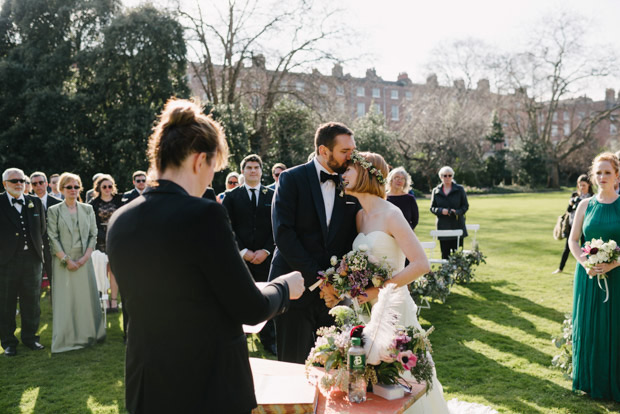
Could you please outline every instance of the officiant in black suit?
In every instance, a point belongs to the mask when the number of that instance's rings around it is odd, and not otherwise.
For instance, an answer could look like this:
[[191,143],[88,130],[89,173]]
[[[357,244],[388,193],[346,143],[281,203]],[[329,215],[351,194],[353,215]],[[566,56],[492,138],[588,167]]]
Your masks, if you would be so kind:
[[202,197],[216,170],[224,168],[227,162],[228,148],[220,125],[202,113],[199,106],[187,100],[169,100],[165,106],[159,122],[149,140],[149,157],[157,182],[143,196],[120,208],[111,218],[107,235],[107,249],[112,269],[117,278],[128,314],[126,365],[126,406],[130,413],[249,413],[256,405],[246,339],[241,324],[256,324],[283,312],[289,307],[289,300],[299,298],[304,290],[301,274],[293,272],[276,279],[261,291],[257,289],[250,273],[239,253],[225,208],[216,202]]
[[[340,257],[350,251],[356,234],[355,216],[359,208],[358,200],[344,194],[340,175],[345,171],[355,146],[353,132],[342,123],[330,122],[320,126],[315,135],[315,158],[308,163],[284,171],[280,176],[272,208],[273,231],[276,247],[270,272],[270,280],[293,270],[302,271],[306,288],[317,282],[318,271],[327,269],[330,265],[330,257],[334,255]],[[319,298],[319,291],[307,292],[291,306],[290,311],[276,318],[277,352],[280,361],[304,363],[314,343],[316,329],[334,323],[323,300]]]
[[23,194],[26,176],[21,169],[11,168],[4,171],[1,179],[6,192],[0,193],[0,343],[6,356],[13,356],[17,354],[18,341],[14,334],[16,329],[16,306],[19,297],[21,320],[21,342],[33,351],[45,348],[39,342],[37,334],[40,318],[40,302],[43,256],[43,237],[46,233],[45,213],[41,202],[38,197]]
[[[260,282],[266,282],[268,278],[274,246],[271,218],[271,208],[274,191],[261,185],[262,169],[263,165],[262,160],[257,154],[251,154],[244,158],[240,165],[244,180],[244,184],[228,192],[222,203],[227,210],[240,252],[241,256],[245,261],[255,281]],[[265,349],[275,355],[276,351],[275,336],[275,327],[272,321],[268,321],[260,332],[260,339]]]

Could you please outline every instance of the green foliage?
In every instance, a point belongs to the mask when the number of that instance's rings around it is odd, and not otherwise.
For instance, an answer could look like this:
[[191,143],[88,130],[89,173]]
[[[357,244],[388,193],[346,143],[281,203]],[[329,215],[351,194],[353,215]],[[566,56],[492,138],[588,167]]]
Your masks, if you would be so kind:
[[480,265],[482,262],[486,264],[485,255],[477,249],[465,253],[463,250],[457,250],[451,253],[448,264],[444,265],[451,269],[454,282],[458,284],[466,284],[470,282],[474,279],[475,267]]
[[353,129],[355,135],[357,150],[373,152],[382,155],[388,164],[393,167],[400,166],[403,162],[394,145],[396,138],[396,133],[388,128],[386,123],[385,116],[371,107],[371,110],[366,113],[363,117],[357,119],[353,125]]
[[573,330],[572,315],[571,313],[565,314],[565,319],[562,326],[562,334],[558,336],[554,336],[552,339],[553,344],[559,349],[559,353],[554,356],[551,363],[552,367],[559,370],[564,373],[567,378],[572,379],[573,364],[572,363],[572,356],[573,352],[572,347],[572,334]]
[[519,165],[517,175],[518,182],[532,187],[540,187],[546,185],[547,173],[547,161],[543,146],[539,141],[533,138],[525,141],[520,149],[518,153],[518,159]]

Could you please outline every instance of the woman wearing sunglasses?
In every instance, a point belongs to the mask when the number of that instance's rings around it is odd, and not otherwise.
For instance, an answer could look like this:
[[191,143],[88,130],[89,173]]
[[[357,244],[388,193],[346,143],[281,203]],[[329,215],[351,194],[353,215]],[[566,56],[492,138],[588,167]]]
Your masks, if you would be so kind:
[[79,195],[82,188],[80,177],[70,173],[62,173],[59,182],[59,189],[64,197],[64,201],[49,208],[47,214],[48,220],[47,227],[53,259],[53,289],[54,293],[53,316],[52,353],[64,352],[90,346],[105,338],[106,332],[98,295],[94,269],[91,256],[96,244],[97,229],[94,211],[90,205],[79,202]]
[[448,166],[443,166],[438,173],[441,180],[441,184],[434,188],[431,195],[431,212],[437,216],[437,230],[455,230],[459,229],[463,230],[463,234],[460,238],[454,237],[447,238],[443,237],[439,239],[442,253],[442,259],[448,259],[452,250],[456,250],[463,245],[463,241],[467,234],[465,219],[465,214],[469,207],[467,196],[463,187],[453,182],[454,170]]
[[[90,202],[93,208],[95,213],[98,231],[96,249],[103,253],[106,253],[106,236],[108,223],[113,213],[123,205],[122,196],[118,193],[114,178],[108,174],[102,174],[95,180],[93,188],[93,198]],[[106,312],[109,313],[114,313],[118,312],[118,286],[115,277],[107,265],[107,273],[109,277],[110,287],[110,300]]]

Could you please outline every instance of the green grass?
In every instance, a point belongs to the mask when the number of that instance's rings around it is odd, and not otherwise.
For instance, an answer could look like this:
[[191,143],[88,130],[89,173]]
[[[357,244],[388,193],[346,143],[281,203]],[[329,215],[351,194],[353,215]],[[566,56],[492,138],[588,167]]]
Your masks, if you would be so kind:
[[[456,398],[489,405],[504,413],[597,413],[620,412],[620,404],[592,400],[586,396],[571,391],[571,383],[558,371],[550,369],[550,360],[556,352],[550,337],[559,333],[564,315],[572,306],[572,271],[576,262],[571,256],[563,274],[555,275],[550,274],[558,265],[565,242],[552,240],[552,230],[557,217],[565,208],[570,192],[557,193],[525,194],[470,197],[470,210],[467,216],[468,223],[482,225],[477,237],[481,249],[487,256],[487,264],[478,267],[475,281],[467,286],[456,286],[445,304],[433,303],[430,310],[422,310],[421,321],[425,326],[435,325],[436,330],[431,336],[438,376],[443,386],[446,399]],[[42,304],[41,342],[48,347],[44,351],[33,352],[20,345],[18,356],[13,358],[0,357],[0,413],[124,413],[123,367],[124,355],[119,314],[108,317],[108,337],[105,343],[88,349],[55,355],[50,355],[51,333],[51,310],[48,298],[44,296]],[[420,200],[421,220],[416,232],[422,241],[430,240],[429,231],[434,228],[434,218],[428,210],[429,200]],[[252,356],[261,356],[265,353],[254,335],[247,340]]]

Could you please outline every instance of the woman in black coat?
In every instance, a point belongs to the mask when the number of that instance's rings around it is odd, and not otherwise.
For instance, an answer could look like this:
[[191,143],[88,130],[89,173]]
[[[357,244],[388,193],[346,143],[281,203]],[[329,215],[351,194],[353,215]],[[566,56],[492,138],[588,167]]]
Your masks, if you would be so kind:
[[431,206],[430,211],[437,216],[437,230],[454,230],[459,229],[463,230],[463,234],[457,242],[457,237],[444,237],[440,238],[440,243],[443,259],[448,259],[452,250],[455,250],[462,246],[464,238],[468,235],[465,222],[465,214],[469,207],[467,196],[463,187],[453,182],[454,172],[449,166],[445,166],[440,169],[439,174],[442,183],[433,189],[431,196]]
[[128,314],[126,365],[126,408],[131,413],[249,413],[257,406],[245,337],[241,324],[256,324],[284,312],[289,307],[289,300],[300,297],[304,289],[301,273],[293,272],[275,279],[261,291],[256,286],[239,253],[225,208],[216,202],[202,197],[215,172],[224,168],[227,162],[228,148],[220,125],[202,113],[199,106],[187,100],[172,100],[167,103],[149,142],[149,157],[157,185],[146,190],[143,196],[124,206],[112,218],[108,228],[107,249],[111,266],[117,278]]

